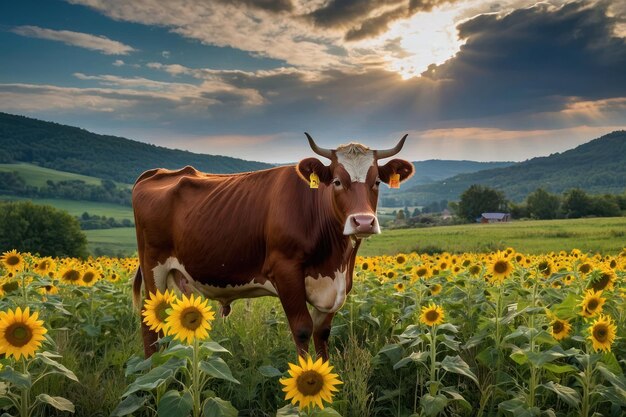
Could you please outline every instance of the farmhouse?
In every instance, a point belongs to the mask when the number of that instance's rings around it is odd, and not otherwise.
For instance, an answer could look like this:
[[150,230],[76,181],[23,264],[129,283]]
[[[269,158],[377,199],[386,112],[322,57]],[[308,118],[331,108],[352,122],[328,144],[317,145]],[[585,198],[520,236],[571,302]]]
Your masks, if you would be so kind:
[[477,222],[484,223],[491,223],[508,222],[512,219],[510,213],[482,213],[481,217],[477,218]]

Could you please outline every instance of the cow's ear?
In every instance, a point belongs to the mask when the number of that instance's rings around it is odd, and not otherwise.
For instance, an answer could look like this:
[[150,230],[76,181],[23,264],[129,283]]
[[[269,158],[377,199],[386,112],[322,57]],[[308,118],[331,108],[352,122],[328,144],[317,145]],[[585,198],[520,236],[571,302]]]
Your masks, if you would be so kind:
[[319,177],[319,181],[327,185],[332,181],[332,174],[330,168],[322,163],[321,161],[316,158],[311,157],[301,160],[296,167],[297,172],[302,179],[308,183],[310,182],[310,177],[313,172]]
[[414,172],[414,168],[413,164],[407,161],[400,159],[392,159],[384,165],[378,167],[379,174],[380,180],[389,185],[390,177],[393,174],[399,174],[400,182],[404,181],[412,176]]

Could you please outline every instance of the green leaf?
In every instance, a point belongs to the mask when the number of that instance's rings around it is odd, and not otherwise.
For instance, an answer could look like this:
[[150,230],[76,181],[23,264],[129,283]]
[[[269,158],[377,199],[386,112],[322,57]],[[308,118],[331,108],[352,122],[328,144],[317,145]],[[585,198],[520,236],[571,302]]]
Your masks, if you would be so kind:
[[32,384],[30,375],[21,373],[15,370],[10,366],[4,366],[0,371],[0,379],[8,382],[18,388],[30,388]]
[[296,407],[291,404],[288,404],[278,410],[277,411],[276,417],[299,417],[299,411],[297,407]]
[[449,331],[453,333],[458,333],[458,328],[450,323],[445,323],[438,326],[438,331]]
[[271,378],[276,377],[282,376],[282,372],[276,368],[270,365],[259,366],[258,370],[263,376]]
[[230,355],[230,351],[225,348],[218,343],[213,341],[208,341],[210,342],[206,342],[201,345],[201,348],[206,349],[214,353],[229,353]]
[[97,337],[101,335],[101,330],[100,326],[96,326],[91,324],[87,324],[80,327],[82,328],[82,329],[88,336],[93,337]]
[[[213,397],[206,400],[203,407],[203,417],[238,417],[238,411],[229,401],[223,400],[218,397]],[[284,414],[284,416],[290,416],[293,414]],[[299,416],[296,413],[295,416]]]
[[150,391],[158,386],[174,375],[174,370],[162,367],[156,367],[146,374],[139,377],[132,383],[128,386],[126,391],[121,397],[125,397],[138,391]]
[[111,417],[120,417],[128,415],[140,409],[145,404],[146,400],[145,396],[140,397],[134,394],[131,394],[122,400],[114,410],[111,415]]
[[552,381],[548,381],[546,384],[539,385],[555,393],[565,402],[573,408],[577,408],[581,401],[580,395],[578,393],[575,389],[561,385]]
[[419,352],[415,352],[411,353],[408,357],[403,358],[394,365],[393,368],[395,370],[399,369],[405,366],[409,363],[414,362],[424,362],[428,357],[428,352],[421,352],[417,351]]
[[44,363],[54,368],[54,372],[63,375],[69,379],[74,380],[72,381],[78,382],[78,379],[74,373],[63,365],[59,363],[47,355],[42,354],[38,353],[36,356]]
[[623,377],[618,377],[610,370],[601,364],[597,364],[596,368],[602,375],[605,379],[615,387],[621,390],[626,390],[626,383]]
[[391,363],[397,363],[402,357],[402,347],[398,344],[390,344],[383,347],[378,353],[378,356],[383,355],[387,357]]
[[48,404],[61,411],[66,411],[74,413],[75,409],[72,402],[63,397],[53,397],[46,394],[41,394],[37,396],[38,400],[44,403]]
[[315,408],[314,411],[309,415],[312,417],[341,417],[341,414],[332,408],[330,407],[326,407],[322,410]]
[[556,374],[566,373],[567,372],[572,372],[577,370],[577,368],[571,365],[567,364],[561,365],[550,363],[546,363],[541,367],[547,370]]
[[476,376],[471,370],[469,366],[461,357],[457,355],[458,356],[446,356],[441,363],[442,368],[447,371],[463,375],[468,377],[474,381],[478,386],[479,384],[478,380]]
[[218,357],[211,356],[205,361],[201,361],[199,365],[200,370],[211,376],[215,378],[223,379],[237,384],[241,384],[238,380],[234,378],[228,366],[224,360]]
[[188,417],[193,407],[193,400],[189,391],[184,391],[182,394],[175,390],[170,390],[163,395],[160,400],[157,407],[157,415],[160,417]]
[[420,404],[423,411],[426,416],[435,416],[444,410],[449,401],[444,395],[438,394],[434,397],[428,393],[421,397]]
[[[528,359],[533,365],[537,367],[541,367],[545,364],[553,361],[559,358],[565,357],[566,355],[558,345],[556,347],[547,351],[537,352],[525,352]],[[560,352],[554,348],[560,349]]]
[[516,347],[513,347],[513,351],[510,356],[511,359],[519,365],[523,365],[527,363],[528,362],[528,358],[525,351]]

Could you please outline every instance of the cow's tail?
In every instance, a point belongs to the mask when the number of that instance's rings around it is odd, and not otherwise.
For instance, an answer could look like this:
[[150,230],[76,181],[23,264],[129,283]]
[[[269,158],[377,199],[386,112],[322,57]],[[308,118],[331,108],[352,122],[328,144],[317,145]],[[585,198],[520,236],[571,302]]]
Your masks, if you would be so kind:
[[136,271],[133,283],[133,303],[134,307],[140,310],[142,306],[141,301],[142,277],[142,272],[139,266]]

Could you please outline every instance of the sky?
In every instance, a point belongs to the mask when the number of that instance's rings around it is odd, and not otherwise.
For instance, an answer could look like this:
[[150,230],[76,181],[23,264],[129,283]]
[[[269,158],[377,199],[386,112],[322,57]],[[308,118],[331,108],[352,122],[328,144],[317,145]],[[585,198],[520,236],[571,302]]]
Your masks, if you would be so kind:
[[444,159],[490,161],[519,161],[569,149],[614,130],[626,129],[626,2],[617,0],[532,2],[513,0],[233,0],[22,0],[0,2],[0,111],[81,127],[94,132],[121,136],[166,147],[268,162],[292,162],[312,155],[303,132],[309,132],[320,146],[331,148],[354,140],[376,149],[392,147],[405,133],[409,135],[401,157],[410,160]]

